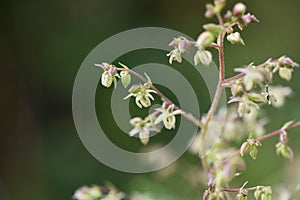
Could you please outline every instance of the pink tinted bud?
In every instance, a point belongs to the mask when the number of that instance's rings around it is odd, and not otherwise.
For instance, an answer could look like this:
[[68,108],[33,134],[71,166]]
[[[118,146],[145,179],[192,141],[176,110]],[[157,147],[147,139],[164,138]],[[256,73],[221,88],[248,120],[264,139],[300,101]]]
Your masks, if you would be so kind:
[[178,46],[178,45],[180,41],[180,39],[178,38],[174,38],[169,44],[169,46],[174,47]]
[[239,2],[241,3],[238,3],[234,6],[233,11],[233,15],[235,16],[239,16],[243,15],[246,9],[246,7],[243,3]]
[[250,13],[245,14],[247,15],[242,16],[242,22],[247,25],[248,24],[252,23],[250,22],[254,23],[258,23],[259,21],[255,16],[250,14]]
[[206,4],[206,8],[205,17],[210,18],[214,16],[215,15],[214,6],[211,4]]
[[111,67],[108,71],[108,75],[110,76],[114,76],[116,74],[117,70],[117,68],[115,67]]
[[287,57],[286,56],[283,60],[283,64],[286,65],[293,65],[294,62],[293,62],[291,58]]
[[189,41],[183,40],[181,40],[178,45],[178,49],[182,52],[188,51],[190,46],[188,42]]
[[279,139],[280,143],[285,144],[287,141],[287,133],[284,131],[280,134]]

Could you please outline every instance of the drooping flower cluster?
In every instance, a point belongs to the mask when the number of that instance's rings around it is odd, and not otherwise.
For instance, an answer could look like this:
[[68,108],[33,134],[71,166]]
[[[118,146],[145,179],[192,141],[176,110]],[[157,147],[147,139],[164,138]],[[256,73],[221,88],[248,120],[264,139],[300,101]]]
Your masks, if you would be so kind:
[[150,115],[144,119],[140,118],[141,117],[136,117],[130,120],[130,124],[134,127],[129,133],[129,137],[130,135],[131,137],[137,134],[139,134],[140,141],[145,145],[149,142],[150,132],[155,132],[159,131],[158,127],[154,124],[155,117],[154,115]]
[[[119,69],[114,65],[104,62],[100,64],[95,64],[95,66],[97,66],[103,69],[104,71],[101,76],[101,84],[106,87],[110,87],[114,82],[114,88],[116,88],[117,84],[117,78],[120,78],[123,86],[126,88],[130,83],[131,81],[131,76],[128,71],[129,69],[127,66],[121,63],[119,63],[123,68],[124,69]],[[118,74],[118,70],[122,70],[121,71],[120,75]]]
[[155,109],[161,113],[157,118],[155,121],[155,124],[160,124],[158,123],[163,122],[165,128],[170,129],[174,129],[175,127],[176,120],[175,115],[181,114],[181,110],[174,110],[174,104],[169,105],[169,103],[165,102],[164,101],[161,108]]
[[169,53],[167,55],[169,58],[169,63],[172,64],[174,60],[180,63],[182,62],[182,58],[181,54],[186,52],[190,50],[191,45],[190,41],[188,41],[185,37],[181,36],[182,37],[175,38],[170,42],[169,46],[173,47],[174,49]]
[[149,88],[151,88],[151,83],[146,83],[142,84],[136,84],[132,85],[130,89],[128,91],[130,94],[123,99],[127,99],[131,97],[135,97],[135,101],[136,105],[140,108],[147,107],[151,106],[151,100],[154,100],[154,97],[150,94],[153,93],[157,93],[153,90]]
[[284,104],[285,97],[290,95],[292,92],[289,87],[277,86],[269,86],[272,82],[274,74],[282,69],[287,70],[285,75],[279,74],[280,77],[286,80],[290,80],[291,76],[291,72],[293,68],[298,66],[298,64],[292,61],[290,58],[284,56],[276,60],[269,60],[262,64],[256,66],[252,64],[249,65],[245,68],[237,68],[236,71],[241,73],[243,77],[230,81],[223,85],[230,87],[232,96],[231,97],[229,103],[238,102],[238,112],[240,116],[251,113],[252,108],[259,109],[259,105],[266,103],[270,105],[271,104],[278,108]]
[[276,145],[276,151],[277,155],[280,155],[290,160],[293,160],[293,153],[292,149],[288,146],[288,140],[287,131],[286,133],[285,129],[294,122],[291,121],[289,122],[288,122],[281,128],[282,130],[282,132],[279,137],[279,141]]
[[125,195],[121,192],[119,192],[113,187],[105,187],[93,186],[89,187],[87,186],[83,186],[78,189],[75,192],[73,196],[74,199],[77,200],[120,200],[124,200]]

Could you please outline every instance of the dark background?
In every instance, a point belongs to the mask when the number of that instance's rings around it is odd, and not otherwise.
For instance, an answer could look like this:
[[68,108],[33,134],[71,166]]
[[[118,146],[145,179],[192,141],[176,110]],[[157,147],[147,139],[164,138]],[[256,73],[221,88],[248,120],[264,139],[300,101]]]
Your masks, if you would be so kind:
[[[200,169],[200,160],[188,154],[178,161],[179,165],[177,172],[163,179],[160,173],[151,173],[140,175],[122,173],[104,166],[90,155],[82,144],[77,134],[73,123],[71,101],[73,84],[77,71],[85,57],[94,47],[107,38],[122,31],[134,28],[152,26],[173,29],[196,38],[202,30],[202,24],[208,22],[203,16],[206,1],[194,0],[181,1],[177,0],[152,1],[148,0],[118,0],[77,0],[73,1],[67,0],[26,0],[22,1],[12,0],[2,0],[0,4],[1,29],[0,33],[1,67],[1,109],[0,170],[0,200],[37,200],[70,199],[75,189],[84,184],[103,184],[108,180],[124,191],[147,191],[157,196],[174,195],[179,199],[198,199],[205,185],[190,179],[188,173],[197,174]],[[225,48],[227,75],[233,75],[232,68],[253,62],[260,63],[271,57],[276,58],[285,54],[300,62],[299,25],[300,14],[299,10],[300,2],[295,0],[278,1],[270,0],[252,0],[247,3],[250,12],[255,14],[262,22],[249,27],[242,34],[247,46],[235,46],[227,45]],[[250,185],[261,184],[271,184],[275,186],[287,180],[285,170],[290,163],[277,157],[274,152],[274,147],[277,137],[265,143],[264,148],[256,161],[248,162],[248,170],[241,181],[249,180]],[[268,108],[264,111],[271,119],[267,127],[269,131],[279,128],[283,123],[292,119],[300,119],[299,107],[300,93],[300,73],[297,68],[289,84],[295,92],[283,108],[277,109]],[[133,64],[146,63],[153,58],[143,54],[137,57],[128,55],[126,63]],[[291,143],[296,155],[300,153],[299,148],[298,130],[290,131]],[[137,140],[126,138],[119,145],[133,144],[135,148],[141,147]],[[97,97],[98,109],[110,100]],[[98,95],[111,93],[111,89],[105,90],[100,85]],[[154,51],[152,55],[159,57],[166,53]],[[207,91],[198,86],[199,94]],[[165,136],[164,141],[168,141],[172,136]],[[283,86],[289,83],[278,80]],[[112,138],[118,142],[117,133]],[[231,7],[237,1],[229,1]],[[167,58],[159,58],[166,64]],[[203,106],[207,108],[209,104],[204,102]],[[191,186],[181,187],[188,184]]]

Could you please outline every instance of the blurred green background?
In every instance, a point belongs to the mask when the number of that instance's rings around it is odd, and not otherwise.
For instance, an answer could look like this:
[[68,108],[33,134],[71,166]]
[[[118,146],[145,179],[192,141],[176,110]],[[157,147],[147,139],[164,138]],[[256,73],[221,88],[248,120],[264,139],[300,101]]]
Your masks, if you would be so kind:
[[[148,192],[156,196],[174,195],[179,199],[199,199],[206,183],[197,181],[196,177],[201,176],[201,164],[197,157],[186,154],[176,164],[176,173],[167,174],[168,169],[157,173],[139,174],[129,174],[116,171],[105,166],[91,156],[80,141],[73,123],[71,103],[73,82],[82,61],[93,48],[110,36],[129,29],[148,26],[169,28],[182,32],[194,38],[202,31],[202,25],[208,21],[203,16],[206,1],[194,0],[166,0],[162,1],[138,0],[80,0],[74,1],[46,0],[42,1],[34,0],[2,0],[0,4],[1,28],[0,34],[1,66],[2,119],[1,123],[2,131],[0,143],[0,200],[37,200],[70,199],[73,193],[79,186],[87,184],[103,184],[108,180],[125,192],[137,191]],[[285,54],[300,63],[299,26],[300,13],[299,9],[300,1],[294,0],[279,1],[269,0],[253,0],[246,2],[248,10],[259,18],[261,23],[249,26],[242,34],[247,46],[226,46],[225,51],[227,70],[227,75],[233,75],[232,69],[252,62],[259,63],[270,57],[276,58]],[[280,184],[288,178],[284,168],[292,164],[275,156],[274,147],[277,137],[264,143],[264,149],[256,161],[248,162],[248,170],[241,178],[241,182],[249,180],[250,185],[261,184]],[[279,128],[286,120],[300,120],[300,71],[296,70],[289,84],[294,91],[293,97],[288,99],[285,107],[278,109],[267,108],[266,112],[270,119],[267,129],[270,131]],[[123,57],[130,66],[155,61],[167,64],[166,52],[151,50],[147,52],[133,52]],[[142,146],[136,139],[126,137],[109,123],[112,133],[110,138],[124,148],[136,149]],[[112,90],[100,86],[96,98],[97,110],[103,112]],[[198,97],[203,99],[202,112],[206,112],[209,105],[206,88],[199,84],[194,87],[199,90]],[[290,143],[296,154],[300,154],[298,129],[290,131]],[[193,74],[193,69],[186,70],[178,64],[173,65],[188,76]],[[165,143],[172,138],[172,132],[160,138]],[[237,1],[229,1],[230,8]],[[283,86],[289,83],[278,80]],[[154,139],[153,143],[160,142],[159,138]],[[191,77],[191,81],[197,81],[196,77]]]

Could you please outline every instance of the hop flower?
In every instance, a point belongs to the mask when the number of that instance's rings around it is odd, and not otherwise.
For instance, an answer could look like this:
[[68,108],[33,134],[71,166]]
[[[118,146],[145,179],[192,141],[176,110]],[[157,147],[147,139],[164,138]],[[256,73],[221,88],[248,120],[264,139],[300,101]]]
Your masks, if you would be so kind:
[[169,63],[172,64],[174,60],[175,61],[176,61],[180,63],[182,62],[181,51],[179,49],[175,49],[173,50],[169,53],[167,55],[169,58]]
[[139,134],[139,137],[142,143],[145,145],[149,142],[149,136],[151,131],[158,131],[158,130],[155,126],[153,122],[153,120],[154,120],[152,116],[149,116],[145,119],[144,120],[139,117],[134,118],[130,120],[130,124],[135,127],[129,132],[129,136],[131,136],[131,137],[137,134]]
[[272,86],[274,87],[269,87],[269,92],[266,93],[262,93],[266,96],[265,97],[269,103],[270,104],[271,104],[275,107],[280,107],[284,105],[286,97],[291,95],[292,93],[292,91],[290,87],[276,86]]
[[110,64],[103,62],[105,63],[103,63],[99,65],[104,71],[101,76],[101,84],[106,87],[110,87],[112,83],[113,81],[116,88],[117,81],[116,77],[120,78],[119,74],[117,73],[117,69],[114,65]]
[[254,193],[255,198],[258,200],[258,199],[265,200],[271,200],[272,198],[272,190],[270,186],[257,186],[256,191]]
[[197,44],[198,48],[203,49],[207,47],[213,43],[215,39],[214,35],[210,32],[208,31],[204,31],[206,32],[202,32],[199,36],[197,40]]
[[211,52],[204,50],[198,50],[195,55],[194,58],[194,64],[197,65],[201,62],[203,65],[208,66],[210,65],[208,64],[210,64],[212,60],[212,56]]
[[167,104],[169,103],[164,102],[161,108],[156,109],[156,110],[161,112],[161,113],[157,118],[154,123],[155,124],[160,124],[158,123],[163,122],[165,127],[168,129],[174,129],[175,127],[176,120],[175,115],[181,114],[181,110],[175,110],[174,112],[174,104],[170,105]]
[[190,48],[190,43],[186,38],[181,36],[182,37],[175,38],[170,42],[169,46],[174,47],[174,48],[171,52],[166,55],[169,56],[169,63],[172,64],[174,60],[180,63],[182,62],[182,59],[181,54],[187,52]]
[[259,84],[263,82],[267,82],[267,83],[271,82],[272,78],[272,72],[269,70],[265,68],[261,67],[256,67],[251,64],[246,68],[239,68],[235,69],[235,71],[244,73],[246,74],[243,78],[243,83],[245,87],[246,90],[249,91],[256,85],[254,84]]
[[227,39],[230,43],[235,44],[245,45],[245,44],[242,38],[241,37],[239,32],[235,32],[230,34],[227,36]]
[[140,108],[145,107],[147,107],[151,106],[151,100],[154,100],[154,97],[150,94],[152,93],[156,93],[155,91],[150,89],[151,85],[151,83],[146,83],[137,85],[139,84],[132,85],[132,87],[128,90],[130,94],[123,99],[126,99],[132,97],[132,96],[135,97],[135,101],[136,105]]
[[99,199],[102,195],[102,193],[99,187],[95,186],[90,187],[84,186],[82,187],[81,187],[77,190],[75,192],[73,196],[74,199],[79,200],[84,200]]

